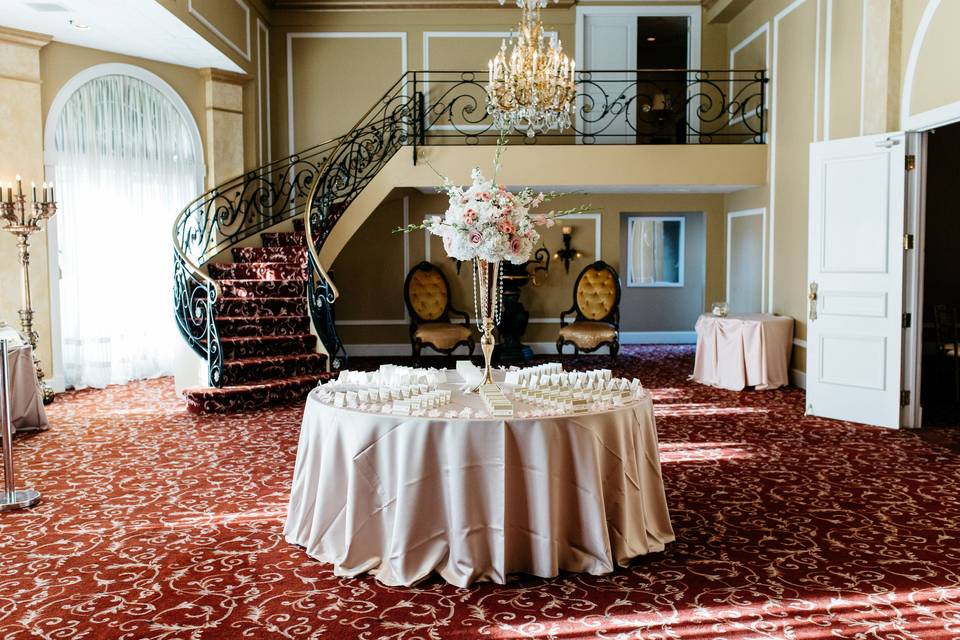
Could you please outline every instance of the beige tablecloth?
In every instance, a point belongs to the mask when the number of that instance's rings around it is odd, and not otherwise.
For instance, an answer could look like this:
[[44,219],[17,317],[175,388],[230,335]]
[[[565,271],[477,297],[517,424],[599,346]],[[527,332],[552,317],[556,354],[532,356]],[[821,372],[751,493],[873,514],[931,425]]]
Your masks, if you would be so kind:
[[[285,535],[288,542],[304,547],[309,556],[333,564],[336,576],[353,576],[369,571],[384,585],[412,585],[437,571],[447,582],[464,587],[479,579],[503,583],[511,572],[553,577],[561,571],[607,574],[637,556],[661,550],[674,539],[662,481],[652,404],[649,397],[615,410],[588,415],[526,419],[452,419],[379,415],[321,404],[314,393],[308,398],[300,436]],[[454,393],[455,407],[481,407],[478,396]]]
[[763,389],[778,388],[789,384],[789,365],[792,349],[794,320],[789,317],[760,314],[729,315],[723,318],[703,313],[696,322],[697,344],[693,378],[696,382],[731,390],[741,390],[748,386]]
[[8,344],[8,369],[10,377],[10,394],[13,431],[42,430],[49,428],[39,389],[32,357],[32,349],[29,344],[20,346],[13,346]]

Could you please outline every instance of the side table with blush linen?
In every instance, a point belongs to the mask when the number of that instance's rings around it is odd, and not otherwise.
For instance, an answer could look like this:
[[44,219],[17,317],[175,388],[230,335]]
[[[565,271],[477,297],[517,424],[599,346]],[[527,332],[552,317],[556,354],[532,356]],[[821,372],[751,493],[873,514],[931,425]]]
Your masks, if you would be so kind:
[[34,365],[32,348],[29,344],[15,345],[8,341],[7,362],[10,379],[10,406],[13,431],[47,430],[48,423]]
[[759,389],[774,389],[789,384],[789,365],[792,351],[794,320],[790,317],[767,314],[732,314],[725,317],[702,314],[696,324],[697,342],[693,381],[725,389],[738,391],[748,387]]

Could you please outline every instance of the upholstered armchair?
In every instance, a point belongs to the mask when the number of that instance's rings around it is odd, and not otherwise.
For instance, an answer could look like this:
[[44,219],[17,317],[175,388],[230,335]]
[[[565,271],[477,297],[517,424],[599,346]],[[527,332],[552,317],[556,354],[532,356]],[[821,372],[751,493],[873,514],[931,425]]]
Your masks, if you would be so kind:
[[[404,288],[404,299],[411,318],[410,333],[414,361],[419,362],[421,349],[426,346],[449,356],[458,346],[466,346],[472,356],[475,346],[467,313],[455,309],[451,304],[449,283],[441,270],[431,263],[424,261],[415,266],[406,277]],[[463,324],[451,321],[451,316],[463,317]]]
[[[611,357],[615,359],[619,351],[619,305],[621,294],[621,288],[618,274],[611,266],[601,260],[583,268],[575,283],[573,306],[560,315],[560,330],[557,342],[558,353],[562,356],[564,345],[571,344],[574,348],[574,354],[594,352],[605,346],[609,347]],[[575,313],[574,322],[567,324],[565,317]]]

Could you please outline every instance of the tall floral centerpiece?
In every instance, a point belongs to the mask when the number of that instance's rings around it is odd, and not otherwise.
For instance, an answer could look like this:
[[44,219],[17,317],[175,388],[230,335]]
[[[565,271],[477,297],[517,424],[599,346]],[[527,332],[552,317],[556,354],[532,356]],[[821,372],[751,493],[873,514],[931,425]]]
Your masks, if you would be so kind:
[[527,263],[541,239],[536,228],[554,226],[556,218],[586,210],[586,206],[566,210],[537,213],[532,211],[558,194],[535,193],[532,189],[524,188],[515,193],[508,191],[504,185],[496,183],[505,143],[502,135],[496,149],[493,179],[486,178],[478,167],[472,170],[470,186],[465,187],[454,184],[451,179],[438,173],[443,181],[440,191],[448,196],[448,207],[444,215],[431,217],[421,224],[414,224],[396,229],[405,232],[424,229],[441,238],[448,257],[473,263],[473,284],[476,322],[481,335],[481,349],[484,356],[485,366],[482,384],[493,384],[491,362],[495,344],[493,331],[500,318],[502,306],[502,279],[501,262],[506,261],[519,265]]

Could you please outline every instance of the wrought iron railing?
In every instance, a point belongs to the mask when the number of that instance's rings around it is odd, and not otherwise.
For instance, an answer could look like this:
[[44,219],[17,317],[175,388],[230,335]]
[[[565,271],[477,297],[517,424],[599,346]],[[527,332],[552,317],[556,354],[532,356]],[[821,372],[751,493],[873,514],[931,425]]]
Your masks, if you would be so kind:
[[[681,144],[762,143],[766,129],[766,75],[764,71],[743,70],[678,70],[580,71],[575,76],[576,93],[571,128],[566,131],[539,135],[523,141],[530,144]],[[487,110],[487,72],[461,71],[427,71],[410,73],[410,92],[421,104],[419,128],[423,133],[418,141],[424,145],[493,143],[499,135]]]
[[[314,328],[334,366],[346,354],[335,327],[334,304],[339,294],[320,262],[319,252],[342,213],[399,149],[412,146],[415,161],[418,146],[449,144],[493,144],[499,135],[487,110],[486,71],[422,71],[404,73],[346,135],[257,169],[203,194],[180,213],[174,227],[174,295],[177,324],[190,347],[208,362],[209,384],[219,387],[223,361],[214,318],[220,286],[206,274],[205,266],[221,252],[275,224],[302,214],[308,234],[308,304]],[[767,123],[766,76],[764,71],[632,70],[626,71],[579,71],[572,130],[529,138],[514,136],[525,144],[673,144],[764,143]]]
[[[190,347],[208,363],[208,384],[220,387],[223,362],[221,344],[215,323],[216,303],[221,296],[220,285],[206,273],[206,267],[222,252],[274,225],[297,216],[306,208],[307,196],[321,167],[325,165],[329,153],[338,147],[339,138],[310,148],[287,158],[270,163],[214,188],[193,201],[178,214],[173,227],[174,259],[174,302],[175,318],[180,332]],[[330,282],[332,296],[335,301],[337,293]]]

